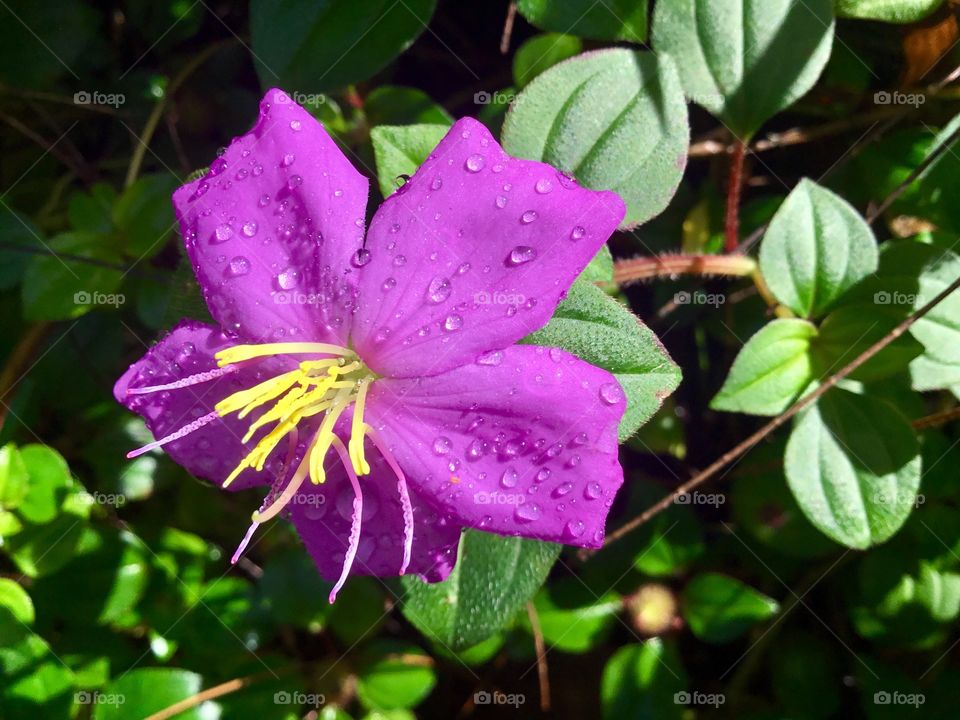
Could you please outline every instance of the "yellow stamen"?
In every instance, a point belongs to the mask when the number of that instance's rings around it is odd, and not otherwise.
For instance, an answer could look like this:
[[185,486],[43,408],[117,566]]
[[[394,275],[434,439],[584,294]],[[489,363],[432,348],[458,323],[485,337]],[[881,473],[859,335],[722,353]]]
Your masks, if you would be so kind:
[[325,480],[325,471],[323,467],[323,462],[334,438],[333,429],[337,420],[349,404],[350,398],[349,389],[343,388],[334,399],[332,407],[328,411],[322,423],[315,442],[310,453],[310,473],[311,481],[315,484],[322,484]]
[[284,354],[326,354],[352,358],[355,354],[350,349],[335,345],[324,343],[305,343],[274,343],[243,345],[238,345],[227,348],[218,352],[215,356],[220,367],[230,364],[259,357]]
[[365,425],[363,421],[363,416],[367,392],[370,384],[368,380],[360,380],[358,386],[351,427],[351,435],[349,441],[349,456],[354,469],[358,476],[370,474],[370,467],[365,457],[364,448]]
[[249,411],[270,400],[281,395],[295,383],[300,374],[299,370],[294,370],[267,380],[251,388],[234,393],[215,405],[215,410],[221,417],[225,416],[237,410],[244,409],[239,418],[244,417]]

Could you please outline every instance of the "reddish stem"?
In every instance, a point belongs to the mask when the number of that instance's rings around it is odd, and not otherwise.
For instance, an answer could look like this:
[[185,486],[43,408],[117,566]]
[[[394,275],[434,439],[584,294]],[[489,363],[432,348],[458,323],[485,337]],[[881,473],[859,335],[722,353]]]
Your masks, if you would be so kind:
[[728,256],[718,255],[690,255],[668,254],[659,256],[647,256],[615,261],[614,267],[614,282],[619,285],[625,285],[635,282],[659,278],[673,278],[680,275],[689,275],[708,276],[715,275],[744,277],[753,274],[756,269],[756,262],[750,257],[743,255]]
[[745,158],[747,146],[744,141],[738,139],[734,146],[730,161],[725,224],[725,249],[729,254],[737,249],[739,242],[739,211],[744,172]]

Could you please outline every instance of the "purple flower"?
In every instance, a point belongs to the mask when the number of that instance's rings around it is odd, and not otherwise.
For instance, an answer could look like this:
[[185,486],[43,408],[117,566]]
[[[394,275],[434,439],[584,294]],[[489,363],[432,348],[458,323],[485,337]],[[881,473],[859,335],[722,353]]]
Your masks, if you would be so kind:
[[614,376],[559,349],[514,344],[546,323],[567,289],[619,224],[626,209],[616,193],[587,190],[549,165],[508,157],[483,125],[469,118],[458,121],[412,178],[379,207],[364,235],[368,181],[354,169],[319,123],[280,90],[268,91],[253,131],[235,140],[204,176],[176,190],[173,199],[186,248],[216,327],[185,319],[129,369],[115,386],[116,399],[143,417],[157,440],[129,456],[160,446],[189,472],[232,489],[270,486],[234,562],[259,524],[282,512],[291,519],[324,577],[335,582],[331,602],[351,571],[385,577],[412,571],[430,582],[444,579],[454,564],[462,527],[591,547],[602,544],[606,514],[623,479],[617,453],[617,427],[626,403]]

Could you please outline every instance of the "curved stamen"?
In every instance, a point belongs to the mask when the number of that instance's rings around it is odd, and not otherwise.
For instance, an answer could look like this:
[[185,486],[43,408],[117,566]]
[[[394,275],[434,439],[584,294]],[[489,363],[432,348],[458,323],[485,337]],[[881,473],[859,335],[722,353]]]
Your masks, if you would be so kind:
[[241,368],[236,365],[228,365],[210,370],[198,373],[173,382],[164,384],[134,388],[127,388],[126,395],[136,395],[147,394],[162,391],[179,389],[207,382],[236,372]]
[[370,473],[370,467],[365,457],[363,446],[365,428],[369,427],[363,423],[363,416],[366,397],[370,382],[362,379],[358,384],[351,427],[351,435],[349,441],[349,454],[353,467],[358,475],[366,475]]
[[354,356],[353,350],[332,344],[322,343],[302,342],[304,343],[270,343],[232,346],[216,353],[215,357],[221,367],[230,363],[270,355],[293,354],[324,354],[348,357]]
[[256,530],[261,523],[257,521],[253,521],[246,532],[244,537],[232,556],[229,563],[234,566],[239,560],[242,554],[246,549]]
[[194,420],[186,425],[160,439],[147,444],[126,454],[127,459],[132,459],[175,440],[177,440],[199,429],[220,417],[217,412],[214,411]]
[[262,523],[271,519],[281,512],[289,502],[301,486],[308,473],[310,453],[306,451],[293,476],[282,493],[266,510],[253,512],[252,519],[255,523]]
[[404,520],[404,554],[399,574],[404,575],[409,565],[411,559],[414,529],[414,519],[413,510],[404,473],[400,467],[395,457],[377,432],[368,424],[363,427],[366,433],[396,476],[398,481],[398,491],[400,498]]
[[329,603],[333,604],[338,593],[345,583],[353,564],[358,549],[361,532],[363,502],[361,488],[356,474],[353,469],[347,449],[338,437],[334,436],[332,444],[346,470],[354,491],[353,512],[347,550],[344,558],[344,562],[340,577],[329,594],[328,599]]

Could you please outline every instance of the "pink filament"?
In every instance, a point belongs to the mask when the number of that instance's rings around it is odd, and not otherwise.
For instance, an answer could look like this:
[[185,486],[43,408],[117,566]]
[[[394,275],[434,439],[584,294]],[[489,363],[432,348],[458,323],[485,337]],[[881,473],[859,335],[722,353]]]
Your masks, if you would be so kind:
[[127,453],[126,458],[131,459],[137,457],[149,451],[186,436],[219,418],[218,413],[214,411],[198,418],[163,438],[154,441]]
[[339,591],[345,583],[353,564],[359,545],[361,531],[362,513],[363,505],[361,488],[347,450],[343,443],[338,437],[334,436],[332,445],[336,450],[352,484],[355,496],[353,502],[353,512],[347,550],[341,575],[328,596],[329,603],[333,604]]
[[178,389],[207,382],[238,371],[240,366],[234,365],[228,365],[221,368],[217,368],[192,375],[170,383],[158,385],[135,388],[127,388],[126,395],[135,395],[148,394],[161,391]]
[[230,560],[231,565],[235,565],[238,561],[248,545],[260,523],[255,520],[249,527],[244,537]]
[[370,425],[365,425],[365,431],[397,477],[399,494],[404,518],[404,554],[399,574],[404,575],[409,565],[411,559],[414,530],[414,521],[413,510],[404,473],[395,458],[379,435]]

